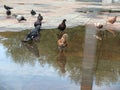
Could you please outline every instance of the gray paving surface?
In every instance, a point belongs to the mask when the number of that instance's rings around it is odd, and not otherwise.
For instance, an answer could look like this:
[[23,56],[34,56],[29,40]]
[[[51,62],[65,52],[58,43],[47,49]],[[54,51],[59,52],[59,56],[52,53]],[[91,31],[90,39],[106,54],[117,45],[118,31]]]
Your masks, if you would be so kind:
[[[107,12],[98,13],[98,11],[105,9],[118,10],[119,12],[120,8],[120,5],[115,4],[109,5],[102,5],[102,3],[88,2],[76,2],[73,0],[11,0],[1,0],[0,7],[0,31],[16,31],[28,29],[35,27],[33,25],[34,21],[35,22],[37,15],[34,17],[33,18],[30,14],[30,12],[33,8],[37,13],[41,13],[41,14],[44,18],[42,26],[42,29],[46,29],[57,28],[58,24],[64,19],[67,19],[67,27],[72,27],[80,25],[91,24],[95,23],[96,22],[100,22],[104,24],[106,23],[106,18],[109,16],[107,15],[111,16],[120,15],[119,13],[110,13],[110,14]],[[13,18],[6,18],[5,12],[6,12],[4,8],[3,7],[4,3],[5,4],[14,8],[15,9],[11,10],[12,12],[12,14],[19,14],[25,16],[27,19],[28,20],[20,23],[18,23],[16,19],[12,17]],[[115,25],[114,24],[112,28],[114,27],[118,29],[119,28],[120,28],[119,22],[120,24],[120,16],[119,18],[118,16],[117,21]],[[91,12],[94,11],[96,12]],[[84,12],[81,12],[82,11]]]

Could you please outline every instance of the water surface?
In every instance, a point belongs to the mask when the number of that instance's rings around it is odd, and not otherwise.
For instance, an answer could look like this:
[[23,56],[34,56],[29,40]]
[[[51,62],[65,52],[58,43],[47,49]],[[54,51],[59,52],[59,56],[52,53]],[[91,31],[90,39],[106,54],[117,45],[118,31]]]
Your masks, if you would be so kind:
[[[1,53],[0,64],[0,90],[48,90],[46,89],[53,90],[79,90],[85,85],[92,88],[88,90],[119,90],[120,86],[120,60],[119,53],[120,55],[120,50],[119,43],[120,45],[119,37],[120,39],[119,32],[117,32],[117,37],[113,37],[111,33],[105,31],[105,35],[102,41],[98,40],[97,40],[93,37],[92,32],[86,31],[84,26],[81,27],[77,27],[68,29],[65,29],[69,36],[68,42],[69,44],[67,48],[65,49],[64,53],[60,53],[58,49],[56,44],[57,38],[56,33],[58,33],[58,30],[43,30],[41,33],[41,37],[40,35],[39,40],[35,41],[32,43],[22,43],[21,40],[23,40],[25,36],[29,31],[30,30],[25,30],[21,32],[0,32],[0,49]],[[90,53],[86,53],[85,54],[84,49],[88,46],[92,48],[88,48]],[[87,81],[84,85],[83,82],[84,80],[88,80]],[[91,42],[92,40],[96,41],[92,44]],[[88,60],[84,57],[89,57]],[[88,34],[87,36],[86,38],[86,34]],[[94,58],[92,58],[93,56],[94,54]],[[90,46],[93,45],[92,47]],[[94,50],[92,51],[89,50]],[[86,45],[87,42],[87,46]]]

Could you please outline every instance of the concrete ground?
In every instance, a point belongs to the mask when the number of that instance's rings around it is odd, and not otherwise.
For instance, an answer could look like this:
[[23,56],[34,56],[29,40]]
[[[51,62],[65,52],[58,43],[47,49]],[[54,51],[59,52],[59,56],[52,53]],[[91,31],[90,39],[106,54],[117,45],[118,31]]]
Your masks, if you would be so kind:
[[[46,29],[57,28],[57,27],[61,22],[63,19],[67,19],[67,23],[66,21],[67,27],[72,27],[80,25],[92,24],[96,22],[100,22],[104,24],[106,24],[106,20],[108,16],[113,16],[118,15],[117,21],[114,25],[108,25],[107,28],[109,28],[109,26],[111,26],[111,28],[119,30],[120,26],[120,18],[119,13],[113,13],[103,12],[99,13],[98,11],[101,11],[102,9],[106,9],[116,10],[120,11],[120,6],[116,4],[107,5],[101,4],[103,3],[89,2],[77,2],[73,0],[33,0],[35,1],[31,0],[1,0],[0,7],[0,31],[18,31],[27,29],[34,28],[33,24],[36,20],[37,15],[34,17],[33,18],[30,14],[30,12],[32,9],[34,10],[38,13],[41,13],[42,17],[43,15],[44,21],[43,19],[42,29]],[[6,11],[3,6],[3,5],[7,5],[13,7],[12,14],[18,14],[22,15],[26,17],[27,21],[22,21],[24,22],[18,23],[18,22],[15,18],[11,17],[12,18],[6,18]],[[91,12],[92,9],[92,11],[94,10],[96,12]],[[84,12],[81,12],[82,11]]]

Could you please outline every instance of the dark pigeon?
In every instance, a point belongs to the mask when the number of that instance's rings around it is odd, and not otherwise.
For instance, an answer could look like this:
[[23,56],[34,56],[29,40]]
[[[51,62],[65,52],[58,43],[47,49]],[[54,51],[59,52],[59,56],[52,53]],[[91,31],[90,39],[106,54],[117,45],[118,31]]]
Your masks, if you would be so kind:
[[39,24],[41,27],[42,23],[41,20],[38,20],[34,22],[34,27],[37,27]]
[[64,31],[66,28],[66,22],[65,24],[66,20],[65,18],[60,25],[59,23],[58,29],[61,31]]
[[4,8],[7,10],[13,9],[13,7],[11,7],[4,5]]
[[9,10],[7,10],[6,13],[7,16],[10,16],[11,15],[11,11]]
[[40,35],[41,27],[39,24],[38,26],[33,29],[32,31],[27,34],[26,39],[25,41],[29,41],[32,40]]
[[36,15],[36,12],[34,10],[30,10],[32,11],[30,12],[32,16]]
[[43,16],[40,15],[42,14],[38,14],[38,15],[37,19],[41,21],[43,20]]

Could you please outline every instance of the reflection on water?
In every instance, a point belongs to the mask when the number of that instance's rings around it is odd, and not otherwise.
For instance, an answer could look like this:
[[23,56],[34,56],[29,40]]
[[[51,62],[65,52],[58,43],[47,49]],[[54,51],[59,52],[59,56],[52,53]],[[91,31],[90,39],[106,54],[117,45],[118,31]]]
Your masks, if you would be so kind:
[[65,68],[66,62],[66,57],[64,53],[65,52],[59,52],[59,53],[57,57],[57,64],[59,67],[61,72],[64,73],[66,72]]
[[93,82],[94,69],[95,65],[95,60],[96,46],[96,39],[90,36],[93,35],[97,32],[96,31],[93,26],[87,25],[86,24],[85,38],[84,53],[84,57],[82,63],[82,77],[81,86],[81,90],[92,90]]
[[30,42],[22,42],[22,46],[23,45],[31,52],[37,57],[39,57],[40,56],[38,47],[36,43],[32,41]]
[[[119,56],[120,52],[120,48],[119,46],[120,42],[119,37],[120,39],[119,33],[119,31],[115,38],[112,34],[108,32],[102,41],[97,40],[93,37],[92,32],[85,30],[85,27],[77,27],[75,28],[65,29],[69,36],[68,41],[68,46],[63,53],[60,53],[57,46],[57,38],[56,33],[58,33],[58,30],[42,30],[41,33],[40,42],[27,43],[23,44],[21,41],[29,31],[28,30],[20,32],[1,32],[0,35],[3,38],[0,38],[0,49],[1,53],[0,64],[0,90],[48,90],[46,89],[53,90],[79,90],[81,89],[81,85],[83,85],[85,80],[89,79],[90,81],[89,86],[91,83],[92,87],[92,90],[119,90],[120,86],[120,58]],[[85,50],[86,47],[88,47],[89,51]],[[92,40],[93,41],[96,40],[93,44]],[[86,43],[86,39],[88,40]],[[88,35],[86,33],[87,31]],[[88,37],[85,36],[87,35]],[[83,52],[84,49],[84,54]],[[87,67],[90,66],[89,68]]]

